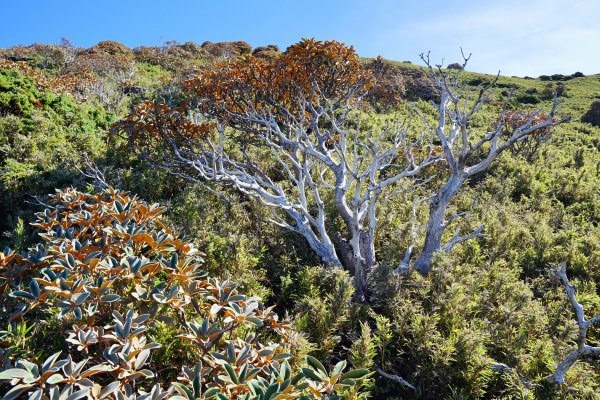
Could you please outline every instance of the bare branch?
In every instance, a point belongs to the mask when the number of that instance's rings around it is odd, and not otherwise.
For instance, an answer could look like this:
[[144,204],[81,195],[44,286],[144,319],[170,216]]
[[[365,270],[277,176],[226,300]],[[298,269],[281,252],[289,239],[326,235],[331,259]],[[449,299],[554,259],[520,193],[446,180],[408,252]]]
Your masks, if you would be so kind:
[[[372,77],[353,50],[331,40],[319,46],[292,46],[278,59],[266,62],[249,59],[203,70],[201,75],[184,82],[181,89],[192,100],[171,108],[163,103],[146,102],[117,126],[126,134],[132,149],[158,167],[192,182],[211,182],[217,186],[234,189],[256,200],[271,211],[271,223],[302,235],[320,258],[328,265],[347,268],[354,275],[359,299],[368,292],[366,277],[376,260],[374,243],[379,222],[378,214],[383,198],[408,191],[417,193],[420,186],[433,184],[433,174],[446,180],[427,199],[429,206],[422,250],[414,251],[419,222],[415,208],[425,200],[417,200],[413,205],[410,242],[396,271],[408,271],[413,267],[422,273],[429,272],[435,253],[450,251],[460,242],[484,236],[482,226],[466,236],[457,231],[447,243],[443,243],[445,228],[463,213],[446,218],[446,210],[466,180],[489,167],[502,151],[526,140],[541,129],[548,129],[564,121],[555,119],[557,100],[549,114],[533,113],[516,127],[506,124],[507,102],[491,132],[474,132],[470,119],[488,103],[499,76],[475,88],[466,85],[461,75],[471,57],[461,50],[463,67],[454,73],[432,64],[428,54],[421,54],[428,75],[437,87],[441,98],[433,104],[437,111],[437,122],[432,124],[414,105],[414,115],[422,119],[419,130],[411,126],[412,117],[374,132],[361,128],[358,105],[370,88]],[[333,220],[341,220],[345,226],[339,231]],[[102,182],[103,174],[93,174]]]
[[105,176],[106,170],[101,170],[94,161],[90,158],[88,154],[84,154],[84,169],[82,169],[76,165],[75,167],[79,172],[79,173],[85,177],[93,180],[94,187],[101,190],[109,187],[110,185],[108,184]]
[[417,236],[417,232],[422,228],[417,226],[418,222],[417,211],[418,206],[424,202],[428,201],[434,196],[432,195],[419,199],[418,199],[413,202],[411,211],[412,215],[411,221],[410,240],[410,244],[406,250],[401,263],[394,270],[395,273],[402,274],[407,274],[411,269],[410,260],[413,254],[414,246],[416,242]]
[[34,201],[26,200],[25,199],[25,203],[37,206],[41,206],[45,208],[51,209],[55,209],[56,207],[49,204],[40,199],[37,195],[29,195],[33,200]]
[[532,388],[539,385],[533,383],[531,380],[517,372],[515,369],[503,363],[493,362],[489,364],[493,370],[499,373],[507,374],[511,373],[516,375],[521,383],[528,389]]
[[480,232],[482,232],[485,226],[482,224],[471,233],[467,235],[463,236],[459,235],[461,229],[457,228],[453,236],[447,243],[442,246],[442,250],[446,252],[451,252],[454,246],[465,241],[478,237],[483,238],[488,236]]
[[413,390],[417,389],[402,377],[396,374],[394,374],[388,373],[383,370],[376,364],[374,364],[374,367],[377,372],[382,376],[388,379],[395,381],[408,388]]
[[[510,126],[505,122],[508,100],[504,102],[504,107],[498,118],[495,128],[481,137],[470,130],[469,119],[483,108],[484,104],[491,98],[493,88],[499,77],[499,74],[489,83],[481,86],[477,95],[471,98],[472,91],[459,77],[462,69],[452,74],[443,70],[440,66],[434,67],[431,63],[428,55],[421,56],[428,70],[428,75],[436,85],[440,93],[440,101],[431,103],[437,108],[438,117],[437,126],[432,128],[442,148],[445,160],[450,172],[445,184],[440,188],[430,202],[430,210],[423,247],[415,262],[415,268],[425,275],[430,271],[435,253],[442,251],[450,252],[454,246],[467,240],[483,236],[481,226],[469,235],[460,236],[458,230],[446,244],[441,244],[444,231],[453,217],[447,223],[445,216],[447,208],[466,180],[488,168],[504,150],[512,148],[517,144],[528,139],[537,133],[547,131],[551,128],[569,120],[568,116],[559,120],[555,118],[556,109],[559,103],[556,97],[549,113],[545,114],[540,110],[527,114],[527,118],[519,122],[518,126]],[[463,54],[463,70],[469,59]]]
[[554,373],[546,378],[551,382],[557,384],[563,384],[565,379],[565,375],[573,365],[578,360],[587,356],[600,356],[600,347],[587,345],[587,334],[589,327],[596,323],[600,322],[600,315],[594,317],[589,320],[585,318],[583,306],[577,300],[575,296],[576,286],[570,283],[566,273],[566,262],[563,262],[560,269],[553,271],[559,277],[569,299],[575,311],[577,320],[578,327],[577,348],[568,353],[566,357],[559,363]]
[[448,220],[449,221],[444,222],[444,225],[448,226],[449,225],[457,219],[465,217],[467,214],[466,210],[452,215]]

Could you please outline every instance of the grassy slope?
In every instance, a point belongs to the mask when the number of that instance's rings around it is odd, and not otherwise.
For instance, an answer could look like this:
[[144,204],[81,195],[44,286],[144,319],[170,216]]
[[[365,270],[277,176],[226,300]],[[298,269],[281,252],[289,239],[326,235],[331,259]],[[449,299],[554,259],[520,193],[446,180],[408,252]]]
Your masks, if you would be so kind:
[[[514,345],[513,353],[524,360],[514,360],[507,348],[513,346],[508,340],[518,336],[515,332],[504,341],[501,335],[508,330],[504,321],[521,318],[512,298],[498,313],[487,310],[487,287],[480,282],[500,280],[493,273],[504,274],[524,286],[538,302],[526,316],[534,315],[534,320],[542,319],[539,310],[553,318],[560,314],[569,321],[568,305],[562,297],[546,299],[544,293],[562,294],[559,287],[537,279],[564,258],[570,261],[570,275],[580,282],[579,295],[588,316],[600,312],[600,298],[597,294],[600,283],[600,233],[598,227],[600,212],[600,128],[579,122],[581,117],[600,94],[600,75],[592,75],[563,82],[567,91],[558,112],[572,116],[573,122],[558,127],[551,141],[542,146],[538,157],[530,161],[506,153],[482,179],[469,185],[454,202],[454,208],[469,206],[473,197],[479,200],[471,209],[473,216],[469,223],[474,226],[481,221],[486,223],[487,239],[458,246],[451,260],[461,273],[448,276],[462,281],[448,283],[446,287],[432,289],[442,298],[446,294],[449,301],[429,304],[429,292],[425,292],[421,314],[437,321],[431,329],[431,336],[437,335],[442,343],[452,343],[452,331],[470,315],[473,326],[480,324],[480,328],[466,326],[464,330],[483,337],[489,327],[501,333],[485,342],[486,355],[517,368],[531,377],[539,371],[528,364],[527,359],[537,360],[535,345],[550,352],[548,364],[555,362],[553,341],[544,332],[551,324],[541,324],[531,335],[541,337],[538,343],[531,339],[531,349]],[[195,213],[200,214],[198,203],[206,202],[206,209],[213,215],[215,204],[192,195],[190,199],[174,199],[172,204],[182,210],[180,220],[193,220],[195,226],[210,226],[205,229],[227,245],[217,234],[230,235],[236,240],[243,235],[251,236],[248,253],[255,257],[251,232],[241,231],[248,226],[235,219],[223,228],[225,217],[217,216],[210,225],[205,216],[190,218]],[[383,211],[379,259],[390,260],[399,257],[406,246],[401,237],[402,216],[396,212],[404,205],[391,201],[389,221]],[[414,359],[398,350],[395,354],[390,350],[390,356],[397,365],[391,365],[412,382],[424,385],[419,379],[419,370],[432,370],[440,376],[450,375],[455,367],[460,371],[460,360],[453,364],[435,363],[411,369],[412,364],[428,352],[416,353]],[[500,76],[497,101],[508,86],[515,86],[517,97],[536,90],[538,97],[550,81]],[[160,78],[173,74],[157,65],[138,63],[134,84],[155,89]],[[138,188],[151,181],[145,191],[165,190],[164,198],[171,198],[171,192],[163,189],[168,185],[148,172],[133,171],[140,175],[131,175],[139,181]],[[497,110],[490,105],[475,122],[482,130],[495,119]],[[592,389],[593,369],[583,365],[575,374],[582,376],[582,385]],[[494,76],[464,71],[465,81],[491,80]],[[512,103],[515,108],[550,108],[550,101],[542,100],[537,104]],[[520,333],[526,333],[530,323],[519,321],[507,326]],[[251,261],[246,269],[255,282],[254,267],[260,261]],[[400,311],[395,322],[406,321],[418,324]],[[464,301],[450,290],[457,287],[466,292]],[[222,266],[213,251],[209,258],[214,259],[215,268]],[[220,225],[222,229],[215,234],[210,229]],[[117,160],[114,165],[121,168],[124,160]],[[399,63],[410,68],[421,68],[412,64]],[[410,333],[398,336],[404,340],[411,337]],[[384,120],[388,116],[376,116],[373,120]],[[408,287],[402,296],[412,296]],[[517,290],[507,284],[506,292]],[[282,260],[273,260],[276,268]],[[402,105],[401,111],[410,109]],[[540,367],[540,373],[548,372]],[[127,109],[127,103],[120,108]]]

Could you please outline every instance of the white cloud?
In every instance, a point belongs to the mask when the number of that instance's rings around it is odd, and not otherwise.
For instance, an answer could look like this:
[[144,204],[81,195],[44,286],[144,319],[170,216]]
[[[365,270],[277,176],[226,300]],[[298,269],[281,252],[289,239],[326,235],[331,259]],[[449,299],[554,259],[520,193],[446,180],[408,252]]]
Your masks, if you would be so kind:
[[506,75],[527,75],[536,76],[542,74],[583,72],[587,74],[600,72],[600,2],[592,0],[543,0],[524,1],[510,0],[501,2],[476,2],[441,3],[411,22],[380,33],[375,41],[382,47],[378,50],[388,58],[406,58],[406,54],[399,54],[405,49],[397,49],[398,44],[410,42],[413,49],[418,46],[425,50],[431,50],[433,60],[445,59],[450,62],[460,59],[459,47],[463,47],[466,52],[474,53],[469,69],[483,72],[494,73],[499,69]]

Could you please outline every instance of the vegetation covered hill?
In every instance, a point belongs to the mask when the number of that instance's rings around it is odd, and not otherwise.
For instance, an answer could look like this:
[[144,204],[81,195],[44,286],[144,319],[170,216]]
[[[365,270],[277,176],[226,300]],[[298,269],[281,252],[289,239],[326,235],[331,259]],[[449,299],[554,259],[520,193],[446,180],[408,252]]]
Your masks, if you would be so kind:
[[[577,344],[577,319],[555,271],[564,261],[587,319],[600,314],[600,75],[556,75],[533,78],[498,77],[495,93],[469,121],[469,129],[484,132],[494,128],[503,107],[510,111],[551,110],[555,92],[561,102],[556,117],[571,116],[571,121],[554,127],[550,135],[540,135],[501,154],[489,169],[470,177],[450,205],[451,212],[468,211],[456,224],[465,232],[485,223],[485,237],[462,242],[449,254],[438,256],[429,275],[393,273],[414,240],[421,244],[428,211],[425,201],[413,207],[413,199],[406,192],[391,196],[378,208],[379,229],[374,239],[378,263],[367,276],[368,302],[358,301],[350,273],[325,266],[302,236],[269,223],[270,210],[245,193],[204,182],[197,185],[161,170],[134,154],[112,127],[148,101],[178,108],[185,97],[183,82],[237,57],[250,56],[269,62],[282,54],[275,45],[253,49],[245,42],[168,44],[131,49],[117,42],[102,42],[88,49],[74,48],[67,40],[59,45],[21,46],[0,50],[0,245],[10,246],[17,253],[6,253],[0,264],[7,271],[8,254],[24,254],[40,240],[33,214],[49,206],[47,196],[70,185],[87,192],[99,192],[96,175],[113,186],[165,206],[165,223],[184,233],[204,255],[203,270],[215,279],[234,279],[242,293],[259,296],[281,316],[287,315],[295,331],[302,332],[291,367],[300,367],[306,353],[322,360],[328,372],[342,359],[354,368],[375,371],[357,387],[341,389],[344,398],[451,399],[490,398],[565,399],[595,399],[600,389],[598,356],[579,361],[570,369],[564,385],[553,385],[545,379]],[[377,75],[360,111],[360,132],[377,132],[411,116],[417,129],[436,122],[436,111],[429,101],[439,101],[440,91],[419,65],[363,58],[361,67]],[[9,285],[24,289],[29,280],[9,282],[2,271],[0,284],[6,292],[0,311],[0,365],[9,366],[26,353],[39,365],[59,349],[65,354],[75,354],[70,342],[51,343],[40,340],[41,335],[65,334],[77,320],[69,313],[60,319],[51,306],[28,318],[11,320],[17,299],[7,297]],[[156,323],[144,334],[164,346],[148,356],[151,369],[174,369],[160,374],[161,384],[176,376],[184,358],[181,330]],[[467,70],[459,78],[475,93],[496,77]],[[443,176],[443,171],[416,191],[425,198]],[[588,344],[598,346],[600,332],[592,327],[587,336]],[[455,74],[461,66],[452,64],[443,71]],[[140,383],[132,388],[149,390],[153,385]],[[343,234],[342,221],[329,221]],[[103,325],[112,314],[102,311]],[[0,393],[12,386],[5,380]],[[101,350],[89,354],[101,358]]]

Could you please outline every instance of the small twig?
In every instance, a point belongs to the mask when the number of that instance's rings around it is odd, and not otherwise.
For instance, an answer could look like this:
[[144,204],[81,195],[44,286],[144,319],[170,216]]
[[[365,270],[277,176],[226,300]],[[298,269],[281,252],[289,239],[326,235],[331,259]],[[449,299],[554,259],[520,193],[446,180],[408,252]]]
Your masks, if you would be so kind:
[[521,383],[528,389],[530,389],[537,385],[532,382],[527,378],[518,373],[515,369],[503,363],[495,362],[491,362],[490,365],[492,369],[496,372],[501,373],[514,373],[518,378]]
[[454,246],[458,244],[474,238],[481,237],[479,238],[484,238],[488,235],[482,233],[483,229],[484,229],[484,225],[482,224],[471,233],[467,235],[463,236],[459,235],[461,229],[457,228],[454,235],[447,243],[442,246],[442,250],[449,253],[453,248]]
[[376,364],[374,364],[374,367],[377,372],[382,376],[386,378],[397,382],[404,386],[413,390],[416,390],[416,388],[408,382],[402,377],[396,374],[392,374],[388,373],[383,370]]
[[102,171],[93,160],[91,160],[87,154],[84,154],[84,160],[85,170],[82,170],[79,166],[75,165],[75,167],[80,173],[82,175],[87,178],[93,179],[95,187],[99,189],[107,189],[110,185],[106,182],[105,172],[107,171]]
[[[447,226],[449,225],[456,220],[463,217],[467,215],[467,212],[465,211],[461,212],[459,212],[451,216],[451,217],[443,224]],[[475,199],[472,200],[475,201]]]
[[25,203],[37,206],[42,206],[46,208],[52,209],[56,208],[44,202],[36,195],[29,195],[29,196],[36,201],[33,201],[25,200]]

